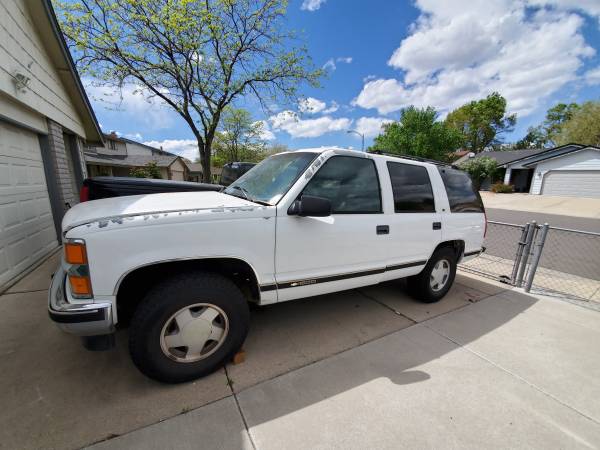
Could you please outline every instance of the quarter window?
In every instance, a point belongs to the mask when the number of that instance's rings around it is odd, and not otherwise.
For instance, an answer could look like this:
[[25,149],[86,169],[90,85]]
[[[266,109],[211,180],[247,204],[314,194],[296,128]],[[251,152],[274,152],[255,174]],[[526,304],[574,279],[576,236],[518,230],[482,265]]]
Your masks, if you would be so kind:
[[475,189],[471,179],[467,173],[462,171],[445,167],[439,167],[440,174],[444,183],[448,198],[451,212],[471,212],[484,213],[484,207],[480,196],[477,190]]
[[345,156],[334,156],[329,158],[304,189],[303,194],[330,199],[332,206],[332,214],[352,214],[381,213],[381,203],[379,182],[375,165],[371,159]]
[[391,180],[394,200],[394,209],[396,213],[412,213],[435,212],[435,208],[433,192],[429,176],[425,167],[400,163],[391,162],[387,162],[387,165]]

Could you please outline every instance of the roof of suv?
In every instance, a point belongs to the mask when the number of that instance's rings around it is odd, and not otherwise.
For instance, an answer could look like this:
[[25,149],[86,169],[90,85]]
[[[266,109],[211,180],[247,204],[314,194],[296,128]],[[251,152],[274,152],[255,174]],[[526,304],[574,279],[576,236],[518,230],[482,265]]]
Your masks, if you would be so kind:
[[443,166],[456,168],[455,166],[444,162],[430,159],[407,155],[401,155],[380,151],[366,151],[366,152],[342,148],[340,147],[319,147],[317,148],[310,148],[294,150],[296,152],[300,152],[323,153],[327,151],[333,151],[337,154],[346,154],[349,156],[366,157],[367,155],[377,157],[382,157],[389,160],[394,160],[396,159],[403,160],[410,163],[415,163],[431,164],[439,166]]

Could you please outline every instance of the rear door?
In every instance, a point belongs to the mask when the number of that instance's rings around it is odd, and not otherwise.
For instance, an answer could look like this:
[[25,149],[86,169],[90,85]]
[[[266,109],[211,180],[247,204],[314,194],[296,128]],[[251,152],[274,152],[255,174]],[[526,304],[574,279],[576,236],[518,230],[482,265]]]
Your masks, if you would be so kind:
[[393,204],[386,213],[386,221],[389,225],[390,230],[387,267],[384,279],[392,279],[412,275],[420,272],[442,237],[442,225],[440,215],[436,209],[442,206],[436,204],[434,192],[428,167],[407,162],[399,162],[388,160],[386,164],[386,170],[393,195]]
[[328,198],[332,205],[332,214],[327,217],[301,217],[288,215],[286,209],[278,209],[275,265],[279,301],[343,290],[379,282],[385,270],[388,234],[378,230],[378,226],[385,225],[377,167],[372,158],[335,155],[328,159],[306,185],[301,194]]

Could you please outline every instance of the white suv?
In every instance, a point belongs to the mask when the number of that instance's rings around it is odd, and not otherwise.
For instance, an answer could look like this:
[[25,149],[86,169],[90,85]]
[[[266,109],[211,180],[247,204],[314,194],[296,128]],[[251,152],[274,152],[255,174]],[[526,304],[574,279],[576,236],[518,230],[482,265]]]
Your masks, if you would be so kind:
[[468,175],[451,167],[418,160],[332,148],[286,152],[269,157],[221,192],[183,192],[111,198],[82,203],[69,210],[63,221],[64,258],[52,281],[49,298],[49,315],[66,332],[83,336],[86,347],[100,350],[113,344],[115,327],[130,324],[129,345],[133,361],[144,374],[165,382],[182,382],[206,375],[226,363],[240,349],[249,328],[249,302],[264,305],[370,285],[407,276],[409,292],[418,300],[432,302],[440,300],[452,286],[458,262],[480,254],[486,225],[482,202]]

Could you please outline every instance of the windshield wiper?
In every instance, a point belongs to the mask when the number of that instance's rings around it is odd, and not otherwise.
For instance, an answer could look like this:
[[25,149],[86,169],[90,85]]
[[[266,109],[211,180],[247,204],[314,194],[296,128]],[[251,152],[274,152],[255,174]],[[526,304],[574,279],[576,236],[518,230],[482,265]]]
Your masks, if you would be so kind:
[[242,194],[244,199],[256,203],[266,206],[271,206],[270,204],[264,201],[258,200],[251,197],[246,189],[238,185],[229,186],[233,189],[238,189]]

